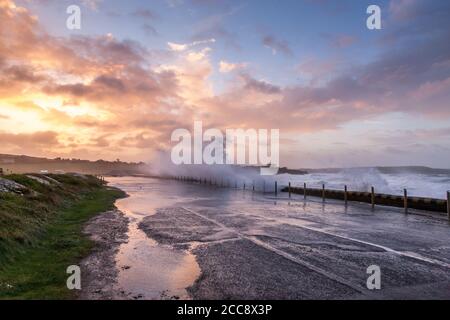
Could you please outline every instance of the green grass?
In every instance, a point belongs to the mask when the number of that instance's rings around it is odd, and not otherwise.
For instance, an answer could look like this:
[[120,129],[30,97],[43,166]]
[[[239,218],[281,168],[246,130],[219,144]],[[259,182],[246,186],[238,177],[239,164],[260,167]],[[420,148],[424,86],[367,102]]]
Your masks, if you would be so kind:
[[82,230],[86,222],[97,214],[111,209],[116,199],[124,196],[124,193],[117,189],[107,188],[98,180],[93,177],[86,179],[63,175],[52,177],[59,181],[61,185],[45,186],[23,176],[8,176],[7,178],[22,184],[38,192],[24,195],[6,194],[0,194],[0,299],[72,299],[76,293],[66,288],[66,270],[69,265],[76,265],[90,252],[93,243],[82,234]]

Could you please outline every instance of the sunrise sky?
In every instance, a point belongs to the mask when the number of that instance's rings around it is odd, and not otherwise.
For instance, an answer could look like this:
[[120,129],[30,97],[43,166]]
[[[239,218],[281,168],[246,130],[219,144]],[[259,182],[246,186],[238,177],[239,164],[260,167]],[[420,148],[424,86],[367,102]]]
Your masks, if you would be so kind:
[[[281,129],[281,164],[293,167],[327,167],[393,165],[422,165],[450,168],[450,1],[426,0],[359,1],[295,0],[266,1],[258,0],[153,0],[149,1],[97,0],[0,0],[0,153],[24,154],[36,156],[137,161],[150,161],[156,152],[170,149],[170,135],[175,128],[191,128],[195,120],[202,120],[205,127]],[[372,3],[382,8],[382,30],[368,30],[366,9]],[[82,12],[81,30],[68,30],[66,8],[72,4],[80,5]]]

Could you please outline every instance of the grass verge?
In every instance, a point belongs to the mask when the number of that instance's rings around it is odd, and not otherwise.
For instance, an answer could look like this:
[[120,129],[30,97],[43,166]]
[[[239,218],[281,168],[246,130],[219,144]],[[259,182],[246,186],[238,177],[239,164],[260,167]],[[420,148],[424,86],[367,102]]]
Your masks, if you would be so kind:
[[5,194],[0,194],[0,299],[70,299],[75,297],[76,292],[71,291],[66,288],[66,270],[69,265],[77,265],[90,251],[93,244],[82,232],[84,224],[91,218],[99,213],[112,209],[116,199],[124,196],[123,192],[119,190],[105,187],[100,181],[92,177],[88,180],[76,177],[59,175],[52,177],[60,183],[55,186],[36,185],[35,181],[30,181],[23,176],[7,177],[35,191],[27,195]]

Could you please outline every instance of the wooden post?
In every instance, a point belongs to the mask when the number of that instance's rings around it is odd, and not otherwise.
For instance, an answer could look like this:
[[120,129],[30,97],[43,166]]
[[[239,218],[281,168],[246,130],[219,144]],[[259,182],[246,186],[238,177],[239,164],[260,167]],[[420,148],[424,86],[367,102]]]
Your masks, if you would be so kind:
[[371,188],[371,201],[372,209],[376,208],[375,207],[375,193],[373,185]]
[[447,191],[447,213],[449,221],[450,221],[450,191]]
[[408,196],[407,189],[404,189],[404,208],[405,214],[408,214]]
[[325,184],[323,184],[322,187],[322,199],[324,203],[325,201]]
[[307,186],[305,182],[304,184],[304,199],[306,199],[306,194],[307,190],[306,192]]
[[348,203],[348,188],[346,184],[344,187],[344,200],[346,206]]
[[246,189],[246,185],[244,181],[243,188],[244,192]]
[[277,181],[275,181],[275,182],[275,195],[276,197],[278,192]]
[[252,190],[254,193],[255,189],[255,183],[253,180],[252,185]]
[[289,194],[289,198],[291,198],[291,182],[289,182],[288,189]]

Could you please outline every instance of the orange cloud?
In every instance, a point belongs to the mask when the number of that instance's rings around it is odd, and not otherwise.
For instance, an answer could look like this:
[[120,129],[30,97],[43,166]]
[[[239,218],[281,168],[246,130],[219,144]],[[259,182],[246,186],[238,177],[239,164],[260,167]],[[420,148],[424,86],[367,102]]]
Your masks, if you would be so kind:
[[[154,52],[134,40],[117,40],[113,35],[54,37],[42,28],[37,17],[27,9],[16,5],[12,0],[0,0],[0,30],[9,30],[0,34],[0,110],[2,151],[27,153],[41,146],[51,155],[84,155],[88,157],[133,160],[147,159],[152,152],[170,147],[170,133],[177,128],[191,126],[194,120],[203,120],[205,126],[220,127],[281,128],[285,133],[296,134],[336,128],[351,120],[362,119],[382,113],[408,109],[420,112],[427,100],[441,94],[441,99],[435,100],[434,111],[438,114],[448,114],[448,104],[444,98],[448,88],[448,77],[437,81],[419,81],[420,73],[411,66],[420,65],[420,70],[427,70],[426,59],[412,53],[408,57],[412,61],[405,61],[402,55],[393,54],[371,63],[308,85],[280,86],[254,76],[244,70],[245,64],[233,64],[222,60],[219,66],[213,64],[211,57],[214,38],[183,44],[169,43],[169,48],[162,52]],[[336,63],[327,61],[313,63],[309,61],[300,66],[300,71],[316,78],[324,78],[326,74],[336,70]],[[287,43],[267,35],[262,41],[265,45],[292,58],[292,51]],[[210,78],[216,71],[229,74],[222,94],[216,94]],[[346,46],[352,40],[344,36],[339,43]],[[433,66],[442,61],[435,59],[428,63]]]

